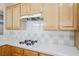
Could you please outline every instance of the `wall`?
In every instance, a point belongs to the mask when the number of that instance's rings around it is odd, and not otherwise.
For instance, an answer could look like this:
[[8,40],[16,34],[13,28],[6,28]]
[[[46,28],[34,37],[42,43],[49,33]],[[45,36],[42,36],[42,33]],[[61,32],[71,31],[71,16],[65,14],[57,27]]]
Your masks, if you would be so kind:
[[3,35],[3,15],[0,15],[0,35]]
[[3,27],[4,29],[4,23],[3,16],[3,12],[0,11],[0,45],[4,45],[5,43],[3,32],[4,34],[3,30],[4,31]]
[[22,22],[21,25],[21,30],[16,31],[18,30],[5,30],[5,36],[8,40],[5,42],[12,44],[19,44],[20,41],[29,40],[27,39],[34,40],[38,40],[38,44],[49,44],[54,45],[52,44],[61,45],[70,46],[74,46],[74,32],[72,31],[45,31],[43,28],[43,22],[42,21],[36,22],[37,21],[33,22],[35,21],[31,22],[33,21],[30,21],[26,22]]

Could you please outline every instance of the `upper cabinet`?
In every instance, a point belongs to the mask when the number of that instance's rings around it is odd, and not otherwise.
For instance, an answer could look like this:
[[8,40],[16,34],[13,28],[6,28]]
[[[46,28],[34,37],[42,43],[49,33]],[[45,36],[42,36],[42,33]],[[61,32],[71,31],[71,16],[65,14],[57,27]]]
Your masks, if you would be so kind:
[[16,4],[18,5],[13,6],[13,29],[16,29],[14,30],[19,29],[20,29],[20,4]]
[[45,4],[44,5],[43,15],[44,19],[44,29],[47,30],[58,30],[58,26],[59,22],[58,23],[59,19],[59,4],[55,3],[51,4],[52,3],[47,4],[49,3]]
[[43,10],[44,14],[43,13],[44,17],[44,29],[47,30],[77,30],[77,8],[76,4],[70,3],[65,3],[61,4],[55,3],[51,3],[53,4],[44,4],[44,12]]
[[22,3],[21,6],[21,16],[28,15],[30,14],[30,4],[28,3]]
[[6,23],[5,26],[6,24],[6,29],[12,30],[16,30],[20,29],[20,4],[15,4],[17,5],[12,5],[14,6],[7,7],[6,12]]
[[21,6],[21,16],[25,15],[29,15],[37,13],[41,13],[43,10],[43,4],[41,3],[22,3]]
[[6,21],[5,19],[6,23],[5,22],[6,29],[10,29],[11,31],[12,27],[12,23],[13,24],[12,22],[13,18],[12,20],[13,8],[12,7],[8,7],[6,11]]
[[41,13],[43,17],[44,23],[44,29],[47,30],[77,30],[78,27],[76,26],[78,25],[77,22],[77,5],[73,3],[43,3],[45,4],[41,3],[20,3],[22,4],[17,4],[9,7],[7,8],[6,17],[7,18],[6,21],[6,28],[9,29],[14,29],[12,30],[20,29],[20,24],[21,26],[20,21],[20,17],[23,16],[27,15],[28,16],[29,15]]
[[63,3],[65,4],[60,4],[60,9],[59,7],[60,13],[59,11],[60,18],[59,16],[60,22],[60,30],[76,30],[77,28],[77,21],[76,23],[77,19],[76,15],[77,17],[76,11],[77,13],[77,9],[75,5],[76,4],[70,3]]
[[30,5],[31,13],[41,13],[43,10],[43,4],[41,3],[31,3]]

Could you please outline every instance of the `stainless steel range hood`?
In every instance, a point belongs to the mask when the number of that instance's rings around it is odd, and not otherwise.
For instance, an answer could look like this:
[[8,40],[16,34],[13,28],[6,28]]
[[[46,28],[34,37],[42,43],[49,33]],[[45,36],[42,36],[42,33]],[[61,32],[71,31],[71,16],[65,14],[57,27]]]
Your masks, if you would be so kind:
[[28,15],[30,16],[26,15],[21,17],[20,19],[23,20],[23,19],[26,20],[32,18],[42,18],[42,15],[40,14],[34,14],[32,15]]

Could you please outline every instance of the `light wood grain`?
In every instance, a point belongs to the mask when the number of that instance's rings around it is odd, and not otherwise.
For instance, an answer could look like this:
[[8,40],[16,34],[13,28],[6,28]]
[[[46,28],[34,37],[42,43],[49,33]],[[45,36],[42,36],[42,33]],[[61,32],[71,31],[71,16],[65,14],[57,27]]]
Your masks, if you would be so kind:
[[76,25],[77,27],[76,22],[77,24],[76,20],[77,22],[76,18],[73,17],[77,16],[76,13],[77,9],[76,11],[76,8],[75,8],[73,3],[65,3],[61,5],[60,6],[60,29],[63,30],[76,30]]
[[20,29],[20,4],[13,6],[13,29],[15,30]]
[[43,11],[43,4],[41,3],[31,3],[30,9],[31,7],[31,13],[39,13]]
[[21,16],[29,15],[31,10],[30,5],[30,3],[21,3]]
[[43,10],[44,14],[43,13],[44,21],[44,29],[49,30],[58,30],[58,23],[59,17],[58,19],[59,15],[58,17],[59,11],[59,5],[57,3],[51,4],[47,4],[49,3],[45,4],[44,5],[44,12]]
[[6,23],[5,22],[6,29],[12,29],[13,27],[12,26],[13,22],[12,24],[13,18],[12,16],[13,12],[13,8],[12,7],[8,7],[6,10],[6,21],[5,19]]

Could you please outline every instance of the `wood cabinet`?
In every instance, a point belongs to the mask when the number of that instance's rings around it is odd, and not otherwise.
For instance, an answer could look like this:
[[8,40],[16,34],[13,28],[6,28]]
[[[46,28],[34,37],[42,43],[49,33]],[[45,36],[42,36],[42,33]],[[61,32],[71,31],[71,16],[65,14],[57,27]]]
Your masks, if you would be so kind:
[[8,7],[6,13],[6,28],[9,29],[14,29],[12,30],[20,29],[21,28],[20,24],[21,26],[20,17],[21,16],[28,15],[26,16],[38,13],[41,13],[43,15],[44,21],[44,29],[47,30],[77,30],[78,29],[77,24],[78,26],[77,22],[78,18],[77,20],[77,5],[74,3],[44,3],[46,4],[40,3],[20,3],[22,4],[18,4]]
[[11,53],[11,47],[7,45],[6,45],[1,47],[2,51],[2,56],[11,56],[12,51]]
[[[63,30],[76,30],[77,28],[77,21],[76,23],[77,20],[75,16],[77,16],[76,11],[77,13],[77,10],[75,4],[71,3],[63,3],[65,4],[60,4],[60,14],[59,12],[60,16],[59,19],[60,17],[60,29]],[[74,19],[74,17],[75,17],[75,18]]]
[[44,29],[47,30],[77,30],[77,5],[74,3],[75,4],[71,3],[59,3],[61,4],[55,3],[50,4],[46,3],[48,4],[44,4],[44,12],[43,10],[44,14],[43,13],[44,21]]
[[2,56],[2,47],[0,45],[0,56]]
[[78,30],[79,32],[79,19],[78,21],[79,17],[79,3],[77,3],[77,24],[78,28],[77,26]]
[[2,45],[4,46],[0,46],[0,56],[50,56],[48,54],[44,54],[44,53],[37,52],[30,50],[17,47],[8,45]]
[[24,52],[24,56],[38,56],[38,52],[30,51],[32,50],[26,50],[25,48]]
[[20,4],[16,4],[18,5],[14,5],[13,8],[13,28],[14,30],[19,29],[20,29]]
[[48,4],[44,4],[44,9],[43,13],[45,14],[43,14],[44,20],[44,29],[47,30],[58,30],[59,20],[59,4],[55,3],[46,3]]
[[37,13],[42,13],[43,9],[43,4],[41,3],[22,3],[21,6],[21,16],[26,15],[31,15]]
[[41,3],[31,3],[30,7],[32,15],[34,13],[42,13],[43,9],[43,4]]
[[13,30],[18,29],[20,29],[20,16],[27,15],[31,15],[35,13],[42,13],[44,20],[44,29],[47,30],[77,30],[77,8],[76,4],[70,3],[63,3],[65,4],[61,3],[60,4],[56,3],[44,3],[46,4],[38,3],[23,3],[21,4],[17,4],[13,6],[7,8],[6,19],[6,28],[9,29],[15,29]]
[[23,54],[23,49],[21,48],[13,47],[12,45],[12,56],[16,56],[17,55],[22,56]]
[[6,21],[5,25],[6,29],[12,30],[13,26],[13,21],[12,23],[13,19],[13,16],[12,18],[13,15],[12,16],[13,13],[13,7],[8,7],[6,10],[6,18],[5,23]]
[[31,11],[30,4],[30,3],[21,3],[21,16],[30,15],[30,9]]
[[[79,19],[77,22],[77,24],[78,28],[77,26],[78,30],[76,31],[74,31],[74,41],[75,45],[79,50]],[[78,20],[79,18],[79,3],[77,3],[77,11],[78,9],[77,14],[77,18]]]
[[13,30],[20,29],[20,4],[17,4],[9,7],[7,7],[6,11],[7,9],[6,14],[6,29]]

